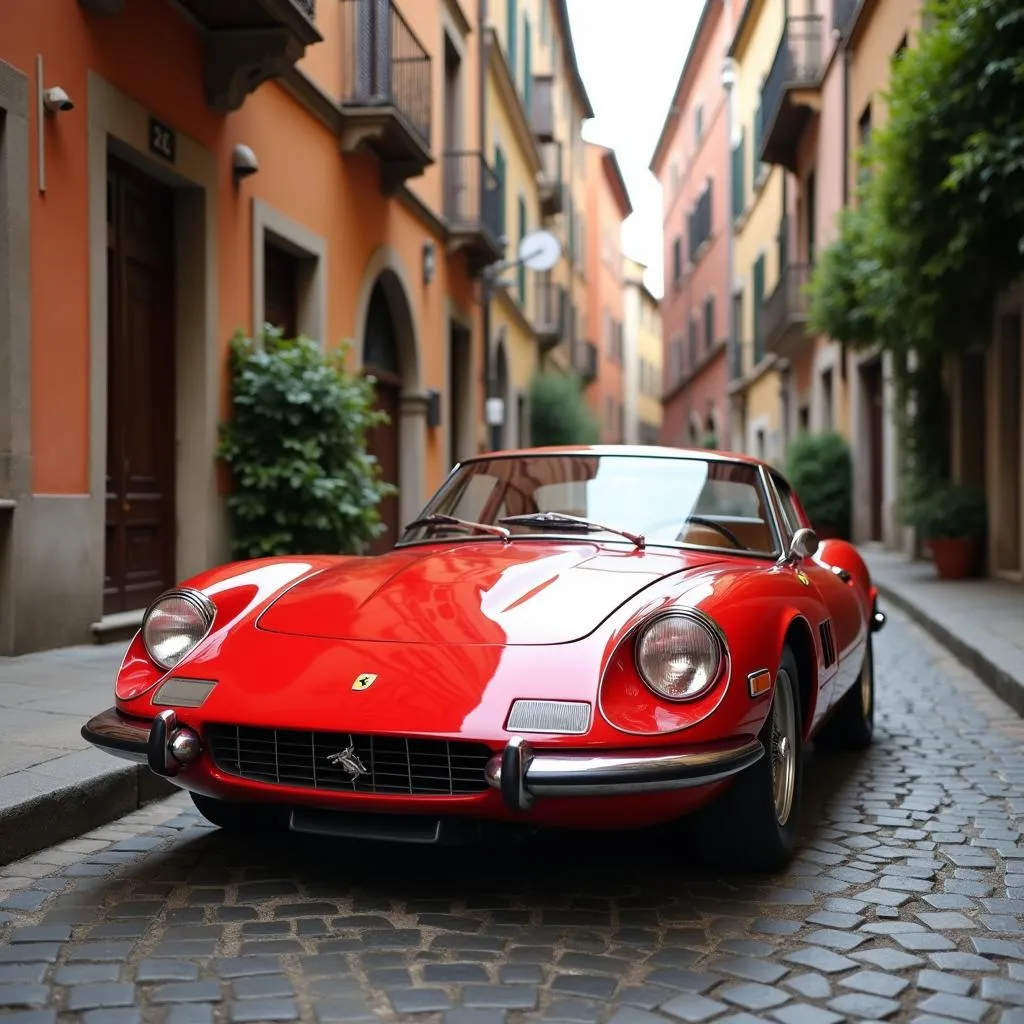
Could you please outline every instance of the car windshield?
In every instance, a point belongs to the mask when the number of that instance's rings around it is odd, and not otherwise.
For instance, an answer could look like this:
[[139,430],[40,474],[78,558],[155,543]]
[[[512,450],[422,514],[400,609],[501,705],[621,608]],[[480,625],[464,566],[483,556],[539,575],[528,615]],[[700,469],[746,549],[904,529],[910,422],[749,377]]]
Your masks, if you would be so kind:
[[[630,545],[630,540],[611,530],[642,535],[647,545],[683,545],[771,556],[779,551],[759,470],[751,464],[691,457],[589,454],[530,454],[479,459],[464,464],[453,473],[425,509],[418,522],[405,530],[400,543],[463,539],[489,539],[479,531],[441,520],[446,515],[473,524],[506,526],[512,540],[529,537],[599,537],[604,541]],[[571,516],[588,522],[558,521],[558,516]]]

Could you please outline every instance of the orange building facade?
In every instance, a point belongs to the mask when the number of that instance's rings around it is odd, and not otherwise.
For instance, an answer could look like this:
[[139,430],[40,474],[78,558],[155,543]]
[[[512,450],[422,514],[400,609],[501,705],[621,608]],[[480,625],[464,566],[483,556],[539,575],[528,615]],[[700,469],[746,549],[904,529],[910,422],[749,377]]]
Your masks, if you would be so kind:
[[480,12],[464,0],[184,0],[179,4],[117,0],[37,0],[6,20],[0,43],[0,408],[0,654],[71,644],[133,623],[149,600],[174,581],[230,557],[224,479],[216,460],[219,424],[229,413],[228,343],[238,329],[253,335],[266,321],[330,345],[348,342],[352,366],[374,372],[391,425],[376,431],[371,446],[400,495],[382,508],[390,543],[458,458],[487,444],[482,410],[485,355],[480,326],[480,273],[503,256],[483,138]]
[[589,327],[587,357],[594,369],[585,393],[588,404],[600,422],[602,442],[623,443],[625,438],[624,337],[625,293],[625,266],[621,243],[622,222],[632,213],[631,201],[614,151],[589,142],[585,145],[586,177],[586,211],[587,323]]

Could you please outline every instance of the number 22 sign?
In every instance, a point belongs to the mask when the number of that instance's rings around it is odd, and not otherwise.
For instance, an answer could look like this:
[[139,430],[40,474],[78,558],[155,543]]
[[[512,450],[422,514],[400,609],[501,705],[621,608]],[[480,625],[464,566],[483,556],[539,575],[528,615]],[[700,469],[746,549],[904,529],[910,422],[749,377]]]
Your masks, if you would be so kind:
[[149,147],[150,151],[172,163],[176,160],[176,133],[169,127],[150,116],[149,121]]

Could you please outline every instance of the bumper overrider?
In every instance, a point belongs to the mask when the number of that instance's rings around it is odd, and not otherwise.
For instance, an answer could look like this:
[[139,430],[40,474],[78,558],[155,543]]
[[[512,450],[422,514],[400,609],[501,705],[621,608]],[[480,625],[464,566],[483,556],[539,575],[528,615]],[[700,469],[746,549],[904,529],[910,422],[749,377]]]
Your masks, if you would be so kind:
[[[765,750],[757,738],[740,738],[716,744],[671,751],[579,752],[535,751],[528,740],[514,735],[500,754],[495,754],[484,768],[487,785],[500,792],[507,807],[518,812],[528,810],[536,797],[566,797],[623,795],[698,787],[727,779],[758,762]],[[87,741],[113,755],[147,765],[155,774],[171,777],[200,756],[203,749],[199,733],[178,723],[174,710],[163,710],[152,721],[126,717],[113,707],[92,718],[80,731]]]

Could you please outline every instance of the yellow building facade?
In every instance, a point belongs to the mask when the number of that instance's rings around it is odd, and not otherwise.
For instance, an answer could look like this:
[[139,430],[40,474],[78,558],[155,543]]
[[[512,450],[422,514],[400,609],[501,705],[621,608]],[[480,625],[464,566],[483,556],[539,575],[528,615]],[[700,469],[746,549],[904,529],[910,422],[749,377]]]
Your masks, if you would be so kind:
[[594,115],[578,72],[565,0],[499,0],[489,10],[485,104],[486,155],[498,180],[501,230],[506,240],[505,261],[515,263],[522,238],[540,227],[551,231],[560,241],[563,252],[555,267],[543,274],[514,265],[499,276],[493,287],[489,331],[493,356],[491,394],[504,400],[504,424],[492,432],[492,443],[527,445],[529,441],[529,383],[544,362],[552,362],[567,370],[571,366],[572,341],[579,331],[585,307],[583,224],[584,196],[582,121]]
[[735,324],[729,386],[732,410],[732,448],[777,462],[783,459],[779,394],[780,384],[775,357],[765,352],[761,312],[763,301],[773,291],[780,274],[780,226],[783,214],[784,171],[762,163],[758,156],[763,123],[762,88],[773,61],[784,24],[783,0],[749,0],[739,21],[730,50],[735,72],[732,100],[733,146],[739,145],[743,160],[734,162],[735,174],[742,166],[744,207],[734,221],[734,282],[733,304]]

